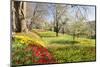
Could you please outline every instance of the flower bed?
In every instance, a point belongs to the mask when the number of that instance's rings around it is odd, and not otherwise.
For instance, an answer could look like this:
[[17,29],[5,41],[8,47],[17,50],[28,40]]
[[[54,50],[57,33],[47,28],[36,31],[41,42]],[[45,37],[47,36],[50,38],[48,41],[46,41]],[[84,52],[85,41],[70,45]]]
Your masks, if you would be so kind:
[[15,36],[13,41],[12,44],[12,61],[13,65],[17,65],[30,64],[45,64],[52,63],[56,63],[55,59],[54,58],[51,53],[50,53],[46,47],[43,47],[45,46],[41,44],[43,44],[41,40],[40,42],[35,39],[32,39],[26,36]]

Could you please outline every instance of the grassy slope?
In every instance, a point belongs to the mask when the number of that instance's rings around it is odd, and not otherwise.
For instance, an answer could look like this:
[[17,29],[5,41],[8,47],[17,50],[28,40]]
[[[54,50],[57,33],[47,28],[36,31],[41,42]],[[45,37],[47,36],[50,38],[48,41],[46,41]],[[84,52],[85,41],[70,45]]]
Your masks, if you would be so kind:
[[95,40],[94,39],[80,38],[76,38],[74,42],[73,39],[74,38],[70,35],[64,34],[66,35],[61,34],[60,33],[58,37],[55,36],[55,32],[49,32],[51,31],[47,32],[39,32],[40,35],[44,41],[47,45],[70,45],[68,46],[74,45],[87,46],[95,46]]
[[[93,39],[82,38],[78,38],[74,41],[72,40],[72,36],[68,35],[65,35],[59,34],[59,37],[57,37],[55,36],[55,32],[49,32],[51,31],[47,32],[43,31],[41,32],[35,31],[37,34],[31,32],[24,34],[26,33],[17,33],[16,35],[28,36],[28,37],[39,40],[40,41],[46,42],[44,44],[54,56],[58,62],[59,63],[71,62],[86,61],[94,61],[95,59],[95,40]],[[41,38],[42,36],[42,40]]]
[[56,37],[54,32],[49,32],[51,31],[47,32],[39,32],[40,36],[42,37],[44,41],[47,45],[47,47],[51,52],[57,60],[59,63],[72,62],[87,61],[94,61],[95,59],[95,40],[93,39],[82,38],[78,38],[74,41],[73,42],[72,36],[69,35],[65,35],[59,34],[59,37]]

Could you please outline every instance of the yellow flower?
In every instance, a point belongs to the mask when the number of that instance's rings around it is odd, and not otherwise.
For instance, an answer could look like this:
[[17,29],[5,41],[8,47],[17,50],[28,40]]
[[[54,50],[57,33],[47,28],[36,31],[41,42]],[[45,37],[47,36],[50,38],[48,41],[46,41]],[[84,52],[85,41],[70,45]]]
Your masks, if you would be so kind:
[[40,46],[40,45],[45,47],[43,42],[40,40],[31,38],[27,36],[20,36],[16,35],[15,38],[21,40],[19,42],[23,44],[27,45],[31,44]]

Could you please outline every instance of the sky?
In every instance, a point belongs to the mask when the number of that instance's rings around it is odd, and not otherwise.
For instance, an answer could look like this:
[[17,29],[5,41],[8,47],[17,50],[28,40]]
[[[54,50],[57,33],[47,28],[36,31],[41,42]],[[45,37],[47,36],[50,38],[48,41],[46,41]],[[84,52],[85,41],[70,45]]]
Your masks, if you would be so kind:
[[[95,6],[88,6],[84,5],[86,6],[80,5],[82,6],[79,5],[73,8],[69,8],[69,11],[70,15],[76,17],[76,10],[78,14],[79,12],[78,16],[80,13],[80,15],[84,15],[84,18],[85,16],[88,21],[91,21],[95,20]],[[78,9],[79,7],[80,11]],[[86,8],[86,12],[85,10]],[[81,14],[80,12],[81,10]],[[78,7],[78,8],[77,9],[77,7]]]
[[[80,9],[83,15],[84,13],[84,9],[81,8],[86,8],[87,10],[86,14],[87,13],[86,15],[88,16],[86,16],[88,21],[92,21],[95,20],[95,6],[88,6],[84,5],[86,6],[78,5],[78,6]],[[51,8],[50,8],[48,8],[49,13],[46,17],[48,20],[49,21],[51,22],[53,19],[53,17],[51,13],[50,12],[50,11],[52,7],[54,9],[53,7],[55,6],[51,6]],[[77,8],[68,8],[68,11],[71,16],[75,16],[75,12],[73,11],[77,11]],[[42,3],[43,4],[49,4],[49,6],[52,4],[48,3]],[[37,3],[33,3],[33,10],[34,8],[34,4],[35,4]],[[69,6],[70,6],[70,5],[69,4]],[[76,6],[77,6],[77,5],[76,4]],[[41,6],[40,5],[40,7],[41,7]],[[31,8],[32,10],[32,7]],[[41,3],[40,3],[40,4],[41,4]]]
[[91,20],[95,20],[95,7],[91,6],[89,8],[89,13],[88,11],[89,16],[88,19]]
[[[83,5],[77,7],[81,8],[80,9],[82,13],[82,14],[86,16],[88,22],[89,21],[94,21],[95,19],[95,6],[81,6]],[[75,16],[76,13],[74,12],[77,11],[77,8],[68,8],[69,15],[74,16]],[[52,16],[49,15],[47,18],[50,20],[48,21],[52,20]],[[86,8],[87,11],[86,12],[86,14],[84,14],[85,12],[85,10],[82,8]]]

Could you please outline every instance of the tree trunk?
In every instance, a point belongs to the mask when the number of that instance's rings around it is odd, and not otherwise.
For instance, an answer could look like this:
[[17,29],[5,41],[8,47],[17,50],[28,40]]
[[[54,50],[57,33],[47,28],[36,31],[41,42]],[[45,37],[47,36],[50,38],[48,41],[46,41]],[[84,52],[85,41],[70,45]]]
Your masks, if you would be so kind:
[[57,11],[57,7],[56,10],[56,35],[58,38],[58,31],[59,33],[58,26],[58,20]]
[[59,32],[58,27],[58,20],[56,20],[56,35],[57,37]]
[[62,32],[64,36],[65,31],[64,30],[64,24],[63,27]]
[[14,28],[16,28],[15,31],[16,32],[21,32],[21,18],[19,16],[19,12],[20,2],[18,1],[14,1],[15,14],[15,20],[14,18],[15,24],[16,27]]
[[16,29],[15,20],[16,22],[15,13],[14,2],[12,2],[12,13],[11,11],[12,16],[11,21],[13,22],[12,25],[12,31],[14,32]]
[[24,8],[26,8],[25,5],[25,3],[23,2],[17,1],[13,1],[12,5],[13,9],[13,28],[14,32],[28,32],[28,30],[27,23],[28,23],[25,18],[25,12]]
[[75,41],[75,33],[73,33],[73,41]]

